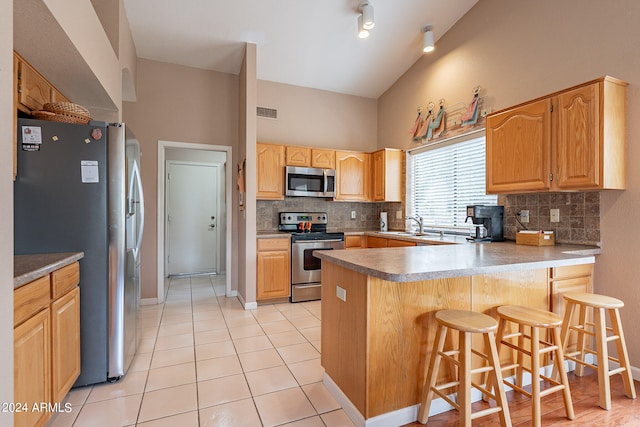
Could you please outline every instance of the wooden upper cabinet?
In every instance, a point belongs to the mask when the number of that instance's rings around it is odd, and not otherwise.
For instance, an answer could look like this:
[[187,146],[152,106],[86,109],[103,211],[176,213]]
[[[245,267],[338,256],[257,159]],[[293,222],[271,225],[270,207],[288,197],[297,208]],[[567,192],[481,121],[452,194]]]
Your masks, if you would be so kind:
[[394,201],[402,202],[402,172],[403,150],[385,149],[375,152],[371,154],[372,168],[372,197],[373,201]]
[[500,193],[534,191],[543,191],[549,189],[551,126],[551,99],[543,99],[498,113],[487,117],[486,134],[486,169],[487,193]]
[[285,146],[272,144],[257,143],[257,186],[256,199],[263,199],[280,200],[284,198],[284,176],[285,154]]
[[315,149],[315,148],[311,150],[311,167],[318,168],[335,169],[335,150],[327,149]]
[[336,151],[336,200],[349,201],[368,201],[370,190],[370,159],[371,155],[367,153],[344,151]]
[[557,117],[556,164],[554,170],[555,186],[560,189],[574,190],[581,189],[626,189],[626,133],[626,83],[607,77],[590,84],[557,95]]
[[627,83],[607,76],[537,100],[489,115],[487,119],[486,141],[487,145],[487,193],[520,193],[542,191],[566,191],[626,188],[625,141],[626,114],[625,105]]
[[292,166],[311,167],[311,148],[307,147],[291,146],[286,146],[286,166]]

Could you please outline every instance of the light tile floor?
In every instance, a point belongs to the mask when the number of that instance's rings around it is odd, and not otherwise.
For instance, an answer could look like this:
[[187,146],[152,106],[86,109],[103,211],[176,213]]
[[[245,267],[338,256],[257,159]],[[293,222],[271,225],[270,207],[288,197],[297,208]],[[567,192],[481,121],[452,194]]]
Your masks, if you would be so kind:
[[200,276],[172,279],[169,284],[165,304],[142,307],[140,319],[140,347],[128,374],[117,383],[73,389],[64,400],[72,405],[70,413],[59,413],[49,423],[49,427],[122,427],[126,426],[155,427],[247,427],[260,426],[331,427],[354,426],[321,382],[324,371],[320,364],[320,302],[269,304],[250,311],[243,309],[237,298],[225,298],[225,276]]

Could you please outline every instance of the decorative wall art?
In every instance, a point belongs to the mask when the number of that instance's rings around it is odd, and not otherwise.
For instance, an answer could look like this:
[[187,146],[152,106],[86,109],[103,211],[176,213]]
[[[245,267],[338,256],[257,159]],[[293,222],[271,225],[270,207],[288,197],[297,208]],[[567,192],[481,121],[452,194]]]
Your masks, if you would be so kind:
[[473,90],[473,96],[470,103],[459,102],[447,108],[445,98],[439,100],[437,110],[434,102],[429,102],[426,109],[422,106],[417,107],[417,116],[410,132],[413,141],[418,144],[436,141],[443,138],[447,138],[460,135],[481,127],[485,126],[485,114],[482,113],[482,103],[483,99],[480,95],[481,87],[477,85]]

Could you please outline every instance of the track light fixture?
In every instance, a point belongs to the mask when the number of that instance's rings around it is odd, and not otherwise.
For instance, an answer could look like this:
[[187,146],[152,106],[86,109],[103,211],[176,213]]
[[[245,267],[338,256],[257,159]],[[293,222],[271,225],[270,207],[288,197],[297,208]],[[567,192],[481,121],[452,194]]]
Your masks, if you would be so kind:
[[423,52],[425,53],[432,52],[434,49],[434,38],[431,25],[427,25],[424,29],[423,40]]
[[358,37],[362,39],[369,37],[369,31],[363,27],[363,17],[361,13],[358,17]]
[[362,19],[362,26],[365,30],[369,30],[374,28],[375,24],[374,19],[374,13],[373,6],[367,1],[365,1],[360,4],[359,9],[361,13]]

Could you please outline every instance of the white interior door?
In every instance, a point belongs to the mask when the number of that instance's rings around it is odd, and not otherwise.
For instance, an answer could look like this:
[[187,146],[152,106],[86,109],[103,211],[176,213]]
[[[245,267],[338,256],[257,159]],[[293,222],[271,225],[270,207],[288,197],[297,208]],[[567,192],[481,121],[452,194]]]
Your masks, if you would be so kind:
[[204,273],[217,273],[218,265],[218,241],[219,237],[218,228],[218,179],[219,173],[217,165],[186,162],[167,161],[166,204],[167,243],[166,250],[166,270],[169,275]]

